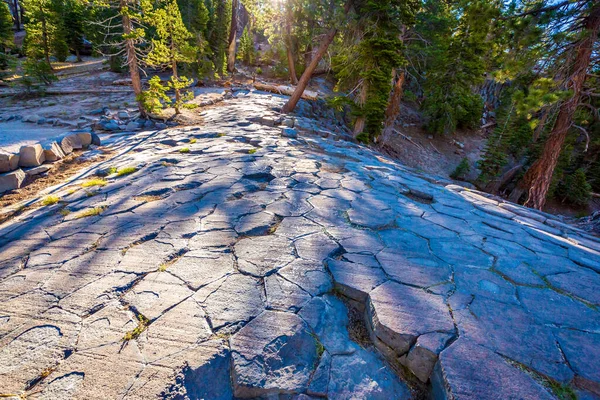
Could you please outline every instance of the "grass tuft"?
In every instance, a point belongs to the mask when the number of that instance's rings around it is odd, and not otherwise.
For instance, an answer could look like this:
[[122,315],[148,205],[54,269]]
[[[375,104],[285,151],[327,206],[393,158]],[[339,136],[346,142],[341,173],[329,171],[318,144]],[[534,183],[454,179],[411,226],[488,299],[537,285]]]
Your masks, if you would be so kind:
[[148,326],[150,321],[144,316],[141,314],[137,315],[138,321],[138,326],[131,331],[127,332],[124,336],[122,340],[124,342],[125,342],[138,338],[142,332],[146,330]]
[[103,180],[105,179],[97,178],[93,178],[86,181],[81,184],[82,187],[104,186],[107,184],[107,181]]
[[48,206],[53,205],[59,202],[60,201],[60,197],[55,195],[47,195],[42,201],[42,205],[44,206]]
[[104,211],[105,207],[98,206],[83,211],[78,214],[76,218],[77,219],[93,216],[95,216],[99,215]]
[[71,212],[72,211],[67,208],[64,208],[59,211],[59,212],[62,216],[66,216],[70,214]]
[[190,144],[194,144],[198,141],[197,140],[196,138],[192,138],[190,141]]
[[248,152],[248,154],[255,154],[257,151],[257,149],[250,149]]
[[575,392],[570,386],[561,384],[550,380],[549,384],[552,391],[558,399],[563,400],[577,400],[578,398]]
[[178,151],[181,153],[189,153],[190,151],[190,149],[186,147],[187,148],[183,148]]
[[136,172],[139,170],[135,167],[125,167],[118,170],[117,173],[118,176],[125,176]]

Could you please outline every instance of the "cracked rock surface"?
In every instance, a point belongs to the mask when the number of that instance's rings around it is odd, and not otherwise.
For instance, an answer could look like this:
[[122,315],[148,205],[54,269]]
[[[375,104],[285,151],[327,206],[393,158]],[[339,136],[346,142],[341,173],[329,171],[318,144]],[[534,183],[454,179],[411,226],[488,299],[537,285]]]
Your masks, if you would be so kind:
[[[90,196],[82,190],[59,192],[62,203],[29,211],[0,226],[0,394],[24,395],[32,399],[203,399],[262,398],[301,399],[404,399],[430,397],[437,399],[556,399],[550,386],[570,385],[582,398],[600,398],[600,241],[552,216],[534,211],[412,171],[365,147],[312,134],[325,128],[305,115],[309,105],[301,102],[297,118],[301,123],[297,138],[282,137],[280,128],[260,123],[278,119],[273,109],[283,105],[285,98],[252,91],[239,94],[203,112],[204,125],[145,133],[138,146],[113,160],[117,167],[136,166],[137,172],[123,177],[112,176]],[[91,208],[100,212],[83,218],[80,213]]]

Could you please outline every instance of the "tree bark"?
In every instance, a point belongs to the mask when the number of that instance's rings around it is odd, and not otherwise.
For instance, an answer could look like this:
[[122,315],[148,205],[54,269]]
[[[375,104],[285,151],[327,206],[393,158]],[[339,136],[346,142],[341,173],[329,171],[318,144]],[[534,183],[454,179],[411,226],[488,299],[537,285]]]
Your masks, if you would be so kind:
[[547,194],[555,168],[557,164],[568,131],[572,124],[573,117],[580,101],[581,94],[590,63],[593,46],[600,29],[600,2],[595,2],[590,13],[583,22],[583,36],[574,45],[572,52],[574,56],[573,63],[570,74],[566,79],[565,89],[572,92],[572,96],[561,104],[554,127],[545,143],[541,156],[527,171],[519,185],[520,189],[528,191],[528,197],[525,203],[526,206],[541,210],[545,204]]
[[19,7],[18,0],[14,0],[13,2],[14,6],[14,20],[17,32],[21,30],[21,22],[19,16]]
[[293,51],[293,44],[291,30],[291,17],[292,19],[291,10],[291,6],[288,4],[286,7],[286,52],[288,64],[288,68],[290,79],[291,84],[296,85],[298,84],[298,80],[296,71],[295,66],[295,61]]
[[400,106],[403,95],[403,87],[405,80],[405,70],[394,70],[392,74],[395,81],[385,114],[384,128],[382,134],[382,144],[388,144],[391,138],[395,122],[397,119],[400,112]]
[[238,16],[239,0],[232,0],[232,13],[230,30],[228,51],[227,68],[228,72],[232,74],[235,70],[236,50],[236,39],[238,24]]
[[[294,110],[309,82],[320,61],[327,51],[329,46],[333,41],[338,31],[337,27],[330,29],[321,41],[318,49],[314,56],[302,75],[294,92],[288,102],[283,106],[282,111],[284,113],[289,113]],[[344,10],[345,14],[347,15],[352,5],[352,0],[347,0]]]
[[[135,51],[135,45],[133,39],[126,39],[125,43],[127,62],[132,82],[132,87],[135,95],[139,110],[142,116],[145,117],[146,113],[141,100],[142,92],[142,88],[137,57]],[[122,9],[127,7],[127,0],[120,0],[120,4],[121,10],[123,31],[125,35],[130,35],[133,28],[129,15]]]
[[45,59],[47,63],[51,70],[53,70],[50,60],[48,36],[47,23],[43,8],[40,5],[40,13],[42,16],[42,21],[41,19],[42,27],[42,34],[43,48]]
[[[366,102],[367,97],[368,93],[368,81],[363,81],[360,91],[359,96],[357,97],[355,102],[358,106],[363,107]],[[353,131],[353,137],[356,138],[364,131],[366,120],[365,116],[359,116],[355,121]]]

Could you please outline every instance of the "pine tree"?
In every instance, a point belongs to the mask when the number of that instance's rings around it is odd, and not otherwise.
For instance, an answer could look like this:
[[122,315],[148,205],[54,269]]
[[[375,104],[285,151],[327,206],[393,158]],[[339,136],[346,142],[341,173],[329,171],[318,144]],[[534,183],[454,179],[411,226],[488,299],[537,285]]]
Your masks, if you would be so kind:
[[78,61],[81,61],[80,51],[83,45],[84,31],[84,19],[85,21],[84,5],[78,0],[67,0],[64,2],[63,23],[65,30],[65,40],[70,50],[74,51]]
[[432,0],[426,3],[426,11],[442,30],[423,30],[423,35],[432,43],[426,50],[426,67],[423,73],[424,79],[423,87],[424,93],[423,111],[428,119],[427,128],[430,132],[439,133],[454,132],[458,127],[475,128],[479,122],[483,111],[483,102],[478,94],[473,93],[472,87],[483,83],[486,70],[486,59],[490,31],[493,19],[498,13],[497,5],[486,0],[462,0],[451,6],[443,0]]
[[245,63],[249,65],[253,65],[255,61],[256,57],[256,51],[254,47],[254,41],[252,36],[249,30],[248,26],[246,26],[240,39],[238,54],[238,58]]
[[166,66],[171,67],[172,75],[168,86],[175,91],[175,99],[174,106],[176,114],[180,114],[180,109],[183,103],[189,97],[181,95],[181,89],[187,87],[191,82],[188,78],[179,76],[178,71],[178,63],[190,63],[195,61],[196,49],[190,45],[189,40],[192,36],[183,23],[177,2],[174,0],[167,0],[161,8],[148,12],[146,19],[156,31],[156,38],[152,38],[152,49],[146,59],[147,64],[155,67]]
[[215,74],[222,76],[226,73],[226,56],[228,45],[229,28],[231,17],[231,0],[212,0],[212,6],[213,10],[211,14],[211,19],[209,25],[209,32],[208,41],[212,54],[212,58]]
[[62,54],[66,45],[62,31],[62,23],[60,17],[55,8],[57,3],[51,0],[24,0],[24,6],[28,21],[26,25],[26,36],[25,40],[26,46],[26,53],[28,57],[34,60],[44,59],[47,65],[51,68],[50,56],[54,53]]
[[12,48],[14,44],[13,38],[14,34],[12,29],[13,25],[13,20],[8,6],[5,2],[0,2],[0,52],[4,53],[5,48]]

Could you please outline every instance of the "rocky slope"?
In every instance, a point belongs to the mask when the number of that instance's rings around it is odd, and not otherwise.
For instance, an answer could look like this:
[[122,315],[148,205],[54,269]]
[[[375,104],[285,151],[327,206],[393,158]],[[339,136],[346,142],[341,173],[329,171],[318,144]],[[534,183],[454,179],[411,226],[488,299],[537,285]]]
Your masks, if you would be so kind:
[[[126,176],[109,175],[104,186],[85,190],[58,189],[62,202],[25,214],[0,228],[0,394],[27,394],[29,398],[182,398],[229,399],[234,397],[407,399],[419,396],[419,380],[436,399],[553,399],[551,386],[570,385],[585,399],[600,395],[600,339],[600,244],[596,239],[548,215],[503,202],[416,173],[372,151],[337,139],[315,121],[298,117],[295,130],[273,126],[284,98],[265,94],[238,92],[235,97],[205,111],[202,126],[169,129],[157,132],[114,161],[115,168],[136,167]],[[367,327],[363,340],[359,340],[361,326]]]

